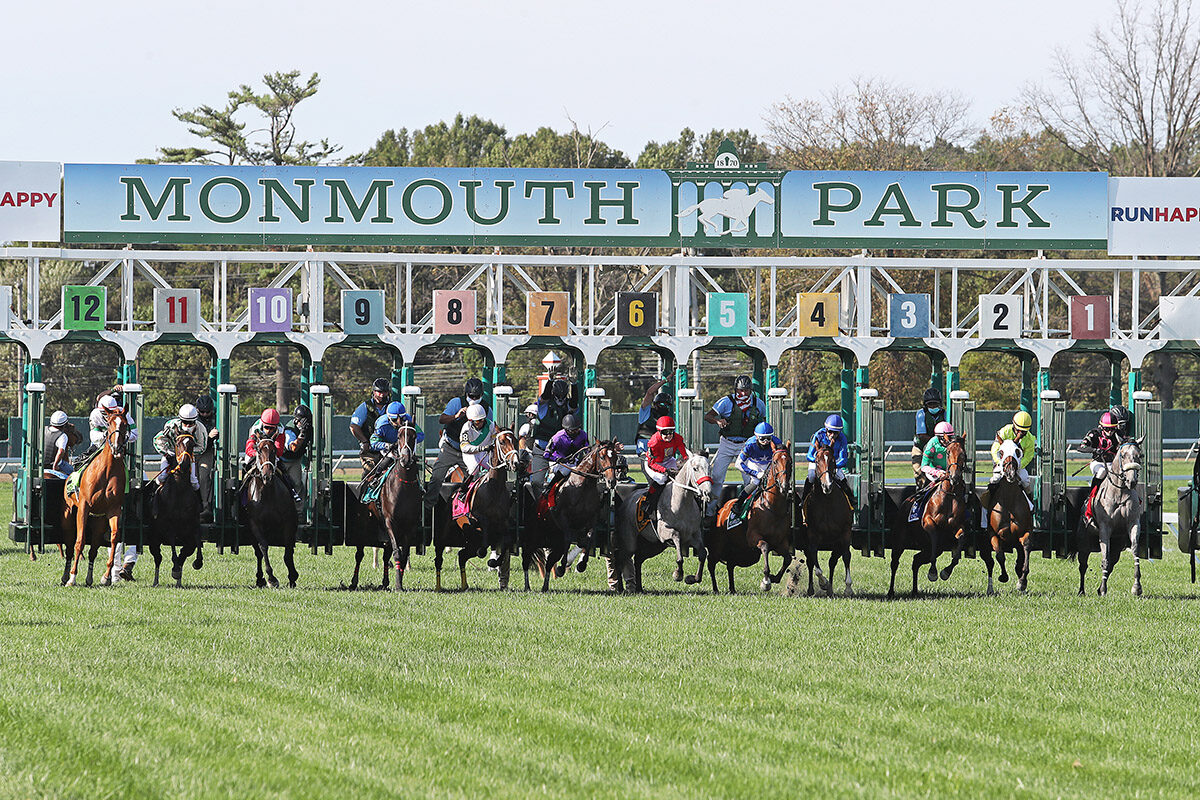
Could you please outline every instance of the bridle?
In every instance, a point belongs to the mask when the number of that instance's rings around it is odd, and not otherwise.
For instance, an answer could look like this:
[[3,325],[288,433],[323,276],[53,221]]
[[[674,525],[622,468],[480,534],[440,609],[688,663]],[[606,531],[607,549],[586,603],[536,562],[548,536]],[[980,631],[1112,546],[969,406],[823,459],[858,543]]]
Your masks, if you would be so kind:
[[396,453],[396,461],[403,467],[407,469],[411,464],[415,453],[416,429],[414,425],[404,421],[397,429],[397,446],[402,440],[404,445],[397,447]]
[[[763,494],[767,493],[773,489],[779,491],[786,497],[791,493],[792,485],[787,479],[791,460],[790,454],[786,448],[780,446],[774,450],[771,462],[763,479]],[[771,483],[766,482],[770,479]]]
[[691,486],[688,480],[683,479],[686,473],[698,471],[691,467],[693,460],[697,456],[690,456],[677,472],[672,482],[676,486],[681,489],[693,493],[696,497],[698,502],[702,504],[703,493],[698,487],[705,483],[711,484],[712,480],[706,471],[702,471],[699,476],[694,479],[696,487]]
[[[176,466],[171,470],[171,474],[178,476],[186,476],[190,481],[190,477],[192,458],[192,449],[195,443],[195,437],[189,433],[181,433],[176,438],[175,454],[176,462]],[[185,463],[188,468],[185,473],[184,469]]]
[[[1129,441],[1122,444],[1118,449],[1112,465],[1115,466],[1118,461],[1122,464],[1119,470],[1110,468],[1106,471],[1105,481],[1109,481],[1118,488],[1129,490],[1137,484],[1137,474],[1142,467],[1137,459],[1126,466],[1124,455],[1127,449],[1132,448],[1137,452],[1137,457],[1140,458],[1141,454],[1140,448],[1136,442]],[[1136,474],[1130,480],[1125,474],[1132,471]]]
[[515,473],[520,462],[521,456],[514,432],[508,428],[500,428],[492,447],[493,454],[496,460]]
[[[576,466],[564,465],[571,472],[585,478],[600,479],[605,479],[608,489],[615,489],[617,466],[617,455],[618,446],[614,440],[606,440],[595,444],[586,449],[578,459]],[[601,453],[607,454],[609,465],[596,472],[589,471],[595,469],[595,463]]]
[[255,465],[260,476],[264,486],[268,484],[273,480],[276,466],[274,439],[265,439],[260,441],[257,447],[257,455]]
[[114,459],[124,460],[124,447],[125,441],[128,437],[128,426],[123,408],[117,407],[110,414],[106,436],[106,442]]

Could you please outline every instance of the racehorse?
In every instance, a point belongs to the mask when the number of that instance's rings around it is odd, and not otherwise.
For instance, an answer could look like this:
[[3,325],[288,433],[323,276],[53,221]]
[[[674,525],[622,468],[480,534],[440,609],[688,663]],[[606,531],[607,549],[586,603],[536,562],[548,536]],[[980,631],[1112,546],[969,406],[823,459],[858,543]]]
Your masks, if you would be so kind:
[[[826,445],[818,445],[815,452],[815,486],[805,501],[806,508],[797,509],[803,518],[799,544],[805,553],[805,561],[808,565],[808,596],[814,595],[813,577],[815,573],[821,588],[833,597],[832,581],[838,560],[843,559],[845,568],[845,597],[854,596],[850,569],[853,514],[849,498],[836,482],[833,449]],[[818,555],[819,550],[830,550],[829,573],[828,579],[821,573]],[[788,593],[794,594],[799,581],[801,565],[798,561],[789,580]]]
[[988,574],[988,594],[993,594],[993,552],[1000,567],[999,581],[1003,583],[1008,581],[1004,555],[1006,551],[1016,551],[1016,571],[1019,591],[1026,591],[1029,571],[1032,528],[1032,513],[1025,493],[1021,487],[1019,475],[1022,450],[1014,441],[1004,441],[999,450],[1003,477],[991,492],[987,526],[983,533],[986,538],[980,549]]
[[172,547],[172,577],[181,588],[183,566],[189,556],[196,552],[195,569],[200,569],[202,562],[200,551],[201,540],[200,519],[201,501],[198,491],[192,487],[191,478],[194,460],[193,449],[196,440],[190,433],[177,436],[175,444],[176,467],[170,470],[163,484],[157,488],[154,504],[154,539],[147,545],[155,561],[155,577],[152,585],[157,586],[162,558],[161,544],[168,541]]
[[[1113,548],[1113,535],[1118,532],[1128,537],[1130,551],[1134,560],[1134,582],[1131,590],[1133,595],[1140,596],[1142,592],[1139,555],[1140,522],[1143,506],[1142,493],[1138,485],[1141,455],[1140,440],[1126,442],[1119,447],[1093,501],[1093,520],[1099,534],[1102,574],[1098,589],[1099,596],[1106,596],[1108,579],[1119,558],[1122,547]],[[1080,580],[1079,593],[1084,594],[1084,578],[1090,553],[1081,541],[1078,550]]]
[[[277,588],[280,584],[275,577],[268,556],[268,537],[272,535],[276,541],[283,540],[284,560],[288,569],[289,587],[295,587],[298,575],[294,562],[294,552],[298,522],[295,506],[290,493],[281,480],[276,480],[276,453],[274,440],[264,438],[258,442],[255,459],[246,478],[246,493],[245,508],[257,558],[257,571],[256,586]],[[267,580],[262,576],[265,562]]]
[[[128,423],[124,410],[118,407],[109,417],[103,446],[83,470],[75,494],[66,493],[70,483],[64,485],[64,515],[62,527],[65,532],[71,530],[73,525],[76,533],[74,557],[66,559],[62,579],[63,585],[74,586],[82,550],[90,532],[97,537],[108,531],[110,553],[100,585],[108,585],[112,578],[112,572],[119,535],[119,524],[125,493],[127,478],[125,451],[129,433]],[[90,549],[86,585],[92,586],[94,563],[100,544],[93,538]]]
[[[398,437],[395,445],[394,464],[386,478],[377,499],[367,504],[371,517],[380,523],[376,527],[378,543],[384,550],[381,588],[388,589],[390,584],[391,555],[395,554],[396,591],[403,591],[403,574],[408,565],[410,548],[421,544],[423,535],[419,462],[416,457],[417,430],[411,423],[404,423],[397,431]],[[360,569],[366,545],[356,547],[354,572],[348,589],[355,590],[358,585]]]
[[605,440],[589,447],[582,453],[568,475],[553,488],[553,495],[546,493],[535,502],[526,517],[527,522],[522,548],[522,565],[525,575],[525,587],[529,591],[529,571],[535,559],[544,564],[542,591],[548,591],[551,569],[560,577],[566,571],[566,556],[571,544],[575,543],[584,551],[575,569],[582,573],[586,568],[596,526],[604,501],[598,482],[603,478],[606,491],[610,494],[615,491],[619,469],[621,444],[618,440]]
[[485,557],[489,546],[496,549],[500,589],[507,589],[508,585],[511,554],[517,542],[510,520],[512,497],[508,487],[507,477],[510,470],[516,473],[529,457],[528,452],[520,449],[514,432],[508,428],[500,428],[491,450],[491,468],[475,484],[468,497],[468,515],[457,518],[450,516],[434,537],[436,581],[437,590],[442,590],[441,574],[445,548],[460,546],[458,557],[460,569],[461,589],[467,589],[466,564],[473,556]]
[[[707,560],[713,592],[719,593],[715,572],[719,562],[727,565],[729,593],[735,594],[734,568],[754,566],[761,557],[764,563],[764,572],[761,589],[768,592],[772,583],[779,581],[793,558],[790,504],[794,484],[791,442],[773,449],[772,459],[761,479],[761,490],[754,499],[744,522],[731,529],[726,526],[735,501],[729,501],[718,512],[715,526],[707,543]],[[769,566],[769,555],[773,551],[785,559],[778,575],[772,577]]]
[[[638,526],[637,507],[646,489],[635,491],[622,506],[617,515],[612,569],[617,577],[617,590],[642,591],[641,563],[673,545],[676,551],[676,567],[672,579],[690,584],[699,583],[702,578],[707,552],[701,530],[704,510],[711,500],[712,482],[709,476],[710,466],[706,457],[695,452],[682,464],[673,478],[662,488],[655,519],[645,526]],[[700,560],[695,575],[684,576],[683,567],[685,548],[690,546]]]
[[936,558],[953,543],[952,562],[941,571],[941,580],[948,580],[960,557],[965,543],[967,499],[967,489],[963,475],[965,459],[964,441],[962,437],[954,437],[946,448],[947,468],[944,476],[931,482],[932,492],[920,516],[921,526],[930,538],[930,556],[928,580],[937,581]]

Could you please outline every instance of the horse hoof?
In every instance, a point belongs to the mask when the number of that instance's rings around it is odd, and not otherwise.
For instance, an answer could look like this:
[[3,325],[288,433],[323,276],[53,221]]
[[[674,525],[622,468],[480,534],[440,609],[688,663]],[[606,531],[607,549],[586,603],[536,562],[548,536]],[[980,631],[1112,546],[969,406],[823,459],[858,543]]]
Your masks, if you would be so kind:
[[171,571],[171,578],[177,581],[180,581],[182,576],[182,569],[178,568]]
[[927,580],[931,582],[936,582],[938,579],[938,575],[937,571],[931,568],[927,574]]
[[194,570],[200,570],[203,566],[203,558],[201,553],[197,553],[192,565]]
[[693,575],[689,575],[685,577],[685,583],[689,585],[697,584],[700,580]]
[[151,586],[152,588],[155,587],[159,586],[159,580],[157,577],[152,581]]
[[1002,574],[998,577],[998,581],[1002,583],[1007,583],[1009,580],[1009,576],[1006,574]]
[[270,588],[279,588],[279,581],[273,577],[268,580],[268,584]]
[[297,584],[298,583],[294,580],[290,580],[288,584],[289,588],[296,588]]
[[[110,576],[107,574],[100,579],[99,585],[104,586],[109,586],[112,582]],[[91,585],[91,581],[89,581],[87,585]]]
[[818,575],[818,585],[821,591],[826,592],[830,590],[830,584],[826,578],[822,575]]
[[1133,596],[1142,596],[1142,588],[1140,584],[1136,584],[1132,587],[1131,592]]
[[765,579],[761,582],[760,587],[763,592],[769,592],[772,585],[770,579]]
[[854,597],[855,595],[854,591],[851,587],[847,586],[844,595],[846,597]]
[[497,569],[499,566],[499,560],[494,558],[488,558],[487,565],[489,569]]
[[356,591],[358,587],[357,581],[353,581],[352,583],[347,586],[347,590],[352,591]]
[[566,571],[564,566],[561,564],[556,564],[553,569],[554,577],[559,578],[563,577]]
[[268,585],[265,579],[259,578],[256,582],[256,588],[264,588]]
[[989,586],[986,593],[987,596],[993,596],[997,595],[997,593],[995,589],[991,586]]
[[175,586],[178,590],[183,588],[181,577],[180,579],[176,579],[176,583]]
[[75,576],[71,576],[70,578],[63,583],[63,585],[69,587],[73,587],[76,585],[76,581]]
[[950,567],[946,567],[941,570],[940,575],[940,580],[947,581],[951,577],[952,571]]
[[575,564],[575,571],[581,574],[585,572],[586,568],[586,562],[582,561]]
[[672,575],[674,582],[679,582],[683,581],[683,575],[677,572]]
[[1027,592],[1027,583],[1024,581],[1020,581],[1018,584],[1018,590],[1021,592]]

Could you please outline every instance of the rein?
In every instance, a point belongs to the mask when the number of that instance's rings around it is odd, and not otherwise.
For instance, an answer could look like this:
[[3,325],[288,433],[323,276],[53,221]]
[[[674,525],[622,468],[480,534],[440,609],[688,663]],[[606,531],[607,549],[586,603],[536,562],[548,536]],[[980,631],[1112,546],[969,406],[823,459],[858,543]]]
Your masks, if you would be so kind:
[[599,479],[604,477],[604,473],[612,472],[615,480],[616,465],[612,464],[599,473],[584,472],[581,468],[585,461],[592,460],[601,450],[608,448],[613,450],[613,461],[616,453],[610,442],[601,442],[586,448],[577,459],[577,466],[559,463],[572,473],[587,478]]
[[1106,472],[1105,481],[1110,482],[1119,489],[1130,490],[1131,486],[1131,482],[1125,477],[1125,473],[1130,470],[1141,470],[1141,464],[1135,461],[1133,465],[1126,467],[1122,455],[1125,445],[1118,449],[1114,462],[1118,458],[1122,458],[1122,466],[1120,470],[1110,468]]

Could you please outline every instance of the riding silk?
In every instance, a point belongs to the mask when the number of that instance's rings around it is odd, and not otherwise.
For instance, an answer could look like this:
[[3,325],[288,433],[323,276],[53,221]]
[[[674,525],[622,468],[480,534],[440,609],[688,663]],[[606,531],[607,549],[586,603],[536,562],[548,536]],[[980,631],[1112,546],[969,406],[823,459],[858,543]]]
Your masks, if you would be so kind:
[[376,405],[369,399],[358,406],[351,416],[350,423],[359,426],[364,434],[369,437],[375,429],[377,420],[384,415],[387,403]]
[[589,442],[587,433],[581,429],[574,437],[570,436],[566,430],[559,430],[550,440],[544,452],[546,459],[551,462],[559,462],[567,460],[588,446]]
[[681,463],[688,458],[688,453],[681,437],[676,433],[668,443],[662,436],[661,432],[657,432],[651,438],[647,447],[647,454],[646,465],[649,471],[663,475],[676,463]]
[[834,466],[839,469],[846,469],[849,464],[849,456],[848,443],[845,435],[839,432],[831,437],[824,427],[816,432],[812,438],[807,454],[808,463],[815,463],[817,446],[826,446],[832,448],[834,457]]
[[1000,464],[999,453],[1001,444],[1005,441],[1014,441],[1021,450],[1019,465],[1021,469],[1026,469],[1033,459],[1035,454],[1036,441],[1031,432],[1026,432],[1019,439],[1013,424],[1008,424],[997,432],[996,439],[991,448],[991,457],[996,464]]
[[163,455],[170,455],[173,459],[175,452],[175,444],[178,437],[185,434],[193,436],[194,442],[192,451],[194,456],[202,455],[208,448],[208,434],[204,425],[198,421],[194,422],[195,426],[190,432],[183,427],[183,422],[180,418],[176,417],[169,420],[164,427],[153,439],[153,444],[156,451]]
[[764,446],[759,444],[757,438],[750,439],[744,446],[735,463],[738,470],[744,473],[753,474],[756,481],[759,479],[772,460],[775,447],[782,446],[782,441],[776,436],[772,436],[770,445]]
[[[250,430],[244,452],[247,457],[254,458],[257,454],[257,446],[259,441],[263,438],[265,427],[260,420],[254,423]],[[285,450],[286,442],[286,437],[281,427],[273,438],[277,456],[282,456]]]
[[1100,427],[1096,427],[1089,431],[1081,441],[1081,447],[1092,449],[1092,460],[1109,463],[1113,460],[1119,447],[1127,439],[1117,431],[1110,431]]

